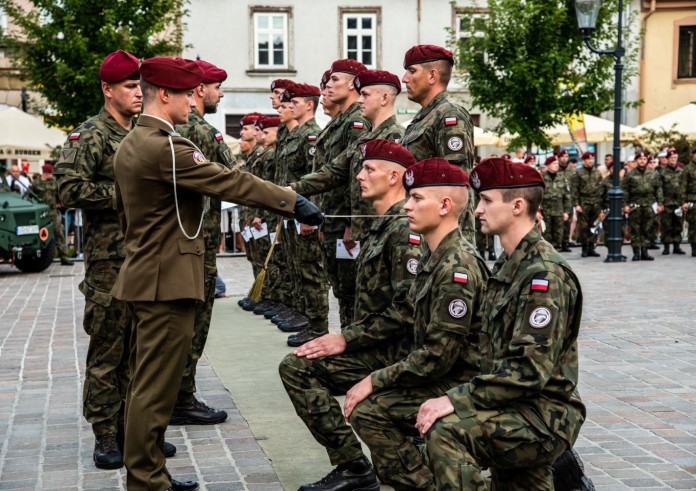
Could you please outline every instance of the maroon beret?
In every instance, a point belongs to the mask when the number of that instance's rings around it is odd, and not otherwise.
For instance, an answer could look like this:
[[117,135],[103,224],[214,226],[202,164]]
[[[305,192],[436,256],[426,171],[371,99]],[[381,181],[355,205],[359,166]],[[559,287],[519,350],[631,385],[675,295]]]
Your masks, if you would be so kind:
[[[639,151],[635,153],[634,159],[641,158],[647,158],[651,155],[648,152],[643,150],[644,151]],[[669,153],[668,154],[669,156]]]
[[292,97],[291,92],[287,89],[285,89],[280,95],[278,100],[282,103],[288,103],[291,101]]
[[395,142],[383,139],[375,139],[360,145],[360,151],[364,160],[383,160],[396,163],[408,168],[416,163],[414,156],[403,146]]
[[287,79],[277,79],[273,81],[271,81],[271,87],[270,85],[271,91],[282,88],[282,89],[286,89],[292,85],[296,83],[291,80]]
[[506,159],[510,160],[511,159],[511,155],[507,153],[504,154],[499,158]]
[[465,171],[459,167],[442,158],[437,157],[435,158],[429,158],[418,162],[409,168],[403,177],[404,187],[408,191],[414,188],[437,186],[469,186],[469,177]]
[[42,172],[47,173],[52,173],[53,171],[54,166],[52,164],[48,163],[47,163],[43,165],[42,166]]
[[552,156],[547,157],[545,161],[544,165],[548,166],[550,164],[558,161],[558,158],[554,155],[550,155]]
[[280,124],[280,118],[277,116],[260,116],[257,120],[256,125],[261,129],[278,127]]
[[356,60],[350,59],[340,59],[333,62],[331,66],[330,73],[332,74],[338,72],[346,73],[350,74],[355,75],[362,71],[366,70],[365,65],[360,62]]
[[534,159],[535,159],[535,156],[532,154],[528,154],[524,159],[523,163],[526,164],[527,164]]
[[412,65],[426,63],[441,60],[447,60],[452,66],[454,63],[452,52],[442,47],[433,45],[415,45],[406,52],[404,60],[404,68],[407,68]]
[[244,116],[240,119],[240,123],[242,126],[251,125],[256,125],[258,119],[263,116],[263,115],[257,112],[253,112]]
[[667,157],[668,158],[674,155],[678,155],[678,153],[675,149],[671,149],[669,150],[668,150],[666,155]]
[[139,68],[140,64],[138,59],[134,55],[119,49],[118,51],[111,53],[105,57],[100,67],[99,74],[100,80],[108,83],[112,83],[127,79],[140,79]]
[[379,70],[365,70],[357,74],[353,82],[356,90],[359,92],[363,86],[364,87],[374,85],[389,85],[395,87],[397,90],[397,95],[401,90],[401,81],[397,76],[387,71]]
[[567,150],[560,150],[556,155],[559,159],[562,156],[568,155],[568,154]]
[[471,175],[471,181],[473,188],[478,192],[491,189],[500,189],[545,186],[543,178],[540,172],[533,167],[517,162],[513,162],[509,159],[495,158],[483,159],[478,165],[473,168]]
[[293,87],[288,89],[291,98],[298,97],[317,97],[321,95],[321,93],[318,87],[308,84],[294,84]]
[[594,157],[594,153],[587,151],[582,154],[580,158],[583,160],[590,159],[588,158]]
[[211,63],[201,60],[196,60],[196,62],[201,69],[203,70],[204,74],[203,83],[207,84],[210,83],[220,83],[224,82],[227,78],[227,72]]
[[195,61],[181,58],[175,58],[162,56],[148,59],[141,64],[140,70],[141,76],[146,82],[159,87],[175,90],[188,90],[196,87],[204,80],[204,71]]

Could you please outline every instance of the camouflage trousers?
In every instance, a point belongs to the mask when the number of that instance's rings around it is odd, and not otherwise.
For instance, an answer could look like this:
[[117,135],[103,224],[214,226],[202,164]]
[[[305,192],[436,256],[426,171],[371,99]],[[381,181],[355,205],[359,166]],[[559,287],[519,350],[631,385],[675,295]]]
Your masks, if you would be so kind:
[[437,490],[486,490],[487,486],[481,473],[484,468],[491,468],[493,489],[497,491],[516,490],[525,491],[533,490],[538,491],[553,490],[552,464],[568,447],[566,442],[555,437],[541,420],[530,421],[516,408],[483,410],[452,414],[437,421],[426,434],[426,460],[435,478]]
[[562,215],[550,216],[545,215],[544,218],[546,229],[543,235],[544,239],[550,243],[559,251],[561,250],[563,239],[564,223]]
[[51,217],[53,222],[55,234],[56,248],[59,257],[63,258],[68,257],[68,250],[66,242],[65,235],[60,212],[55,209],[51,209]]
[[110,433],[118,433],[122,428],[126,394],[129,381],[128,359],[129,355],[129,344],[132,319],[126,304],[112,297],[110,291],[117,278],[122,260],[96,260],[88,265],[84,280],[80,285],[80,289],[85,296],[85,305],[83,326],[90,339],[86,360],[85,379],[83,390],[83,415],[92,426],[95,435],[100,436]]
[[290,260],[288,256],[285,244],[287,240],[287,231],[281,223],[280,234],[273,253],[271,257],[271,261],[278,273],[277,283],[274,291],[278,302],[290,308],[293,304],[293,287],[292,270],[289,263]]
[[191,404],[195,399],[196,386],[195,381],[197,364],[203,353],[209,331],[215,297],[215,289],[217,273],[216,256],[219,245],[220,233],[211,233],[207,232],[204,237],[206,249],[204,255],[204,302],[196,302],[195,308],[194,327],[192,342],[188,354],[177,398],[177,404],[184,405]]
[[470,194],[466,208],[460,217],[459,222],[464,238],[472,244],[476,244],[476,228],[474,211],[476,206],[470,192]]
[[323,256],[317,230],[306,236],[297,234],[294,222],[289,221],[288,226],[290,247],[292,252],[292,265],[295,288],[298,293],[300,306],[299,311],[309,319],[309,328],[315,332],[324,333],[328,332],[328,315],[329,311],[328,290],[328,281],[323,262],[319,259]]
[[280,377],[297,414],[305,424],[318,443],[326,449],[332,465],[337,465],[362,457],[361,445],[351,428],[345,421],[340,405],[334,396],[343,395],[358,382],[376,370],[384,367],[373,356],[339,355],[312,360],[289,353],[281,362],[279,368]]
[[[276,302],[282,302],[282,296],[279,291],[281,284],[281,275],[279,267],[279,256],[283,254],[280,251],[281,247],[277,243],[266,266],[265,277],[261,295],[261,299],[270,300]],[[270,239],[270,233],[276,233],[276,224],[272,223],[267,223],[269,236],[259,240],[259,263],[262,270],[272,246],[272,242]]]
[[671,244],[675,243],[680,244],[682,240],[683,218],[674,214],[675,210],[681,206],[678,205],[665,205],[663,212],[660,215],[662,238],[662,244]]
[[594,222],[599,216],[601,210],[600,210],[599,206],[591,205],[582,205],[583,212],[577,212],[577,220],[576,233],[577,241],[581,244],[594,244],[596,240],[596,234],[593,234],[590,230]]
[[325,269],[327,275],[332,288],[334,296],[338,299],[339,305],[339,316],[342,329],[353,322],[353,315],[355,300],[355,294],[356,260],[336,259],[336,248],[337,240],[343,240],[343,233],[334,233],[330,232],[324,234],[324,238],[321,244]]
[[629,213],[629,223],[631,235],[631,243],[632,247],[647,247],[655,240],[655,226],[656,218],[651,206],[645,205],[637,208]]
[[696,207],[692,207],[692,208],[688,210],[685,214],[685,219],[688,225],[688,242],[691,244],[696,244]]
[[404,488],[431,489],[434,485],[434,479],[431,471],[425,463],[420,450],[414,443],[413,438],[420,435],[415,426],[416,419],[420,405],[428,399],[439,397],[458,383],[440,381],[428,387],[402,388],[374,393],[356,406],[351,416],[351,425],[362,441],[369,447],[372,461],[381,482],[392,486],[397,489]]

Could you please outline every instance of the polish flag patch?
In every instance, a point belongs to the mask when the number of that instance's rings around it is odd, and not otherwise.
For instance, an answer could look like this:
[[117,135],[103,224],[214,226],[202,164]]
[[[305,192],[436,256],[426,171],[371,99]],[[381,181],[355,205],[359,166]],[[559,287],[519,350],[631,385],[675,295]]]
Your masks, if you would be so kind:
[[223,135],[219,132],[218,131],[215,135],[215,139],[218,141],[223,140]]
[[317,139],[317,135],[308,135],[308,141],[316,141]]
[[421,239],[419,235],[415,234],[409,234],[409,240],[408,240],[410,244],[414,244],[418,245],[421,243]]
[[468,284],[468,275],[465,273],[461,273],[455,272],[453,275],[453,281],[456,283]]
[[445,120],[445,126],[452,126],[457,124],[457,118],[455,117],[446,117]]
[[77,132],[76,132],[69,134],[69,140],[78,140],[80,137],[81,133]]
[[364,123],[355,121],[357,122],[353,122],[353,128],[356,129],[363,129],[364,127]]
[[548,292],[549,288],[549,282],[548,280],[540,279],[533,279],[531,285],[531,290],[533,291]]

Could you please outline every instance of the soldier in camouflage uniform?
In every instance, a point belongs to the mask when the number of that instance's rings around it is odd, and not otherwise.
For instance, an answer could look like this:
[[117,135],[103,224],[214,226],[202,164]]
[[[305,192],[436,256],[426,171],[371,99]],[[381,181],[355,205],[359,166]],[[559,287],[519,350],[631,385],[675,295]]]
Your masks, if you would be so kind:
[[[426,438],[427,459],[434,475],[436,488],[442,490],[488,490],[481,470],[490,467],[494,489],[537,490],[554,490],[552,466],[556,459],[574,444],[585,417],[585,409],[577,393],[578,373],[577,339],[582,309],[582,294],[578,280],[566,262],[540,235],[535,224],[535,216],[543,194],[543,180],[539,173],[529,167],[503,159],[487,159],[472,170],[471,183],[481,196],[476,212],[482,219],[484,232],[500,235],[505,252],[498,260],[487,284],[483,304],[483,321],[481,341],[481,373],[470,381],[450,390],[444,396],[425,402],[419,410],[416,426]],[[513,207],[523,208],[521,214],[513,214]]]
[[676,154],[668,159],[666,164],[661,170],[659,174],[664,202],[664,210],[661,216],[661,221],[662,241],[664,248],[662,255],[666,255],[670,254],[670,244],[673,244],[673,250],[674,254],[686,254],[680,247],[682,239],[683,220],[681,216],[677,216],[675,212],[684,202],[682,194],[682,184],[684,173],[682,169],[677,166],[678,155]]
[[360,442],[346,423],[339,404],[333,396],[343,393],[361,379],[376,370],[390,365],[408,354],[413,318],[409,303],[405,301],[422,251],[420,236],[410,233],[402,207],[405,202],[402,176],[407,167],[415,162],[411,154],[398,144],[385,140],[374,140],[365,144],[364,170],[358,174],[364,197],[374,203],[376,213],[384,216],[374,220],[357,260],[355,322],[343,329],[341,334],[328,334],[306,343],[284,358],[279,367],[281,379],[298,414],[317,441],[327,449],[332,465],[338,466],[327,477],[314,484],[302,486],[299,490],[378,490],[379,486],[373,470],[362,452]]
[[561,251],[562,247],[564,228],[563,224],[569,219],[568,211],[571,207],[570,187],[566,180],[558,172],[559,166],[557,157],[551,156],[546,159],[545,164],[547,168],[547,172],[543,175],[545,186],[545,191],[541,207],[546,228],[544,234],[544,238],[556,248],[556,250]]
[[590,229],[595,221],[599,216],[601,210],[603,189],[602,184],[602,177],[599,171],[593,167],[594,155],[590,152],[586,152],[581,155],[582,167],[578,168],[570,181],[572,202],[577,214],[577,221],[576,236],[582,247],[581,257],[600,257],[595,250],[596,236]]
[[683,215],[688,227],[688,241],[691,245],[691,256],[696,258],[696,166],[696,146],[692,151],[692,160],[685,166],[682,181],[682,187],[680,195],[684,201],[682,205]]
[[408,354],[391,365],[374,371],[347,392],[345,402],[345,413],[358,435],[369,447],[373,463],[381,481],[398,489],[428,489],[433,487],[433,477],[412,439],[418,432],[415,427],[417,413],[421,404],[472,378],[479,373],[479,350],[478,341],[481,325],[481,302],[489,273],[484,261],[464,237],[459,226],[460,215],[466,208],[468,177],[462,169],[441,158],[432,158],[419,162],[408,170],[403,181],[411,196],[405,207],[412,232],[422,233],[428,248],[416,270],[416,278],[409,293],[409,301],[414,303],[413,344]]
[[[129,380],[128,360],[131,317],[125,302],[112,298],[111,291],[125,257],[119,220],[114,204],[114,184],[113,159],[119,144],[133,126],[132,118],[139,114],[142,104],[142,94],[139,82],[139,61],[132,55],[119,50],[107,56],[100,68],[101,85],[105,103],[99,114],[90,118],[75,129],[69,136],[61,151],[54,173],[58,180],[60,198],[65,206],[82,209],[84,220],[84,242],[85,278],[79,287],[85,298],[83,326],[90,338],[86,364],[83,400],[83,414],[92,427],[95,438],[93,458],[98,468],[112,469],[122,467],[123,418],[126,392]],[[172,455],[175,447],[164,450],[166,455]]]
[[[451,77],[453,62],[452,53],[442,47],[429,45],[416,45],[407,51],[404,60],[405,73],[402,79],[407,88],[409,100],[419,103],[422,108],[408,126],[401,142],[413,154],[417,161],[432,157],[443,157],[468,172],[473,167],[474,159],[473,126],[469,113],[461,106],[452,102],[448,98],[447,88]],[[461,223],[465,238],[471,243],[475,243],[475,230],[473,210],[473,200],[469,200],[466,213],[462,215]],[[436,82],[431,84],[432,77]]]
[[663,200],[661,183],[658,175],[655,171],[648,168],[648,155],[644,150],[636,153],[637,167],[624,176],[622,181],[624,213],[629,214],[629,221],[631,233],[631,243],[634,253],[632,261],[655,259],[647,253],[653,236],[652,232],[654,228],[655,214],[652,207],[656,201],[658,205],[657,210],[658,214],[663,211]]
[[[558,175],[563,178],[571,185],[574,172],[568,165],[569,160],[569,156],[566,150],[562,150],[555,154],[558,159],[559,165]],[[572,205],[572,188],[571,190],[571,207],[567,210],[569,218],[563,225],[563,233],[562,246],[560,250],[562,252],[571,252],[569,243],[570,229],[574,215],[574,208]]]
[[45,163],[42,167],[42,174],[40,179],[35,179],[32,185],[32,189],[45,204],[49,206],[51,217],[54,227],[56,249],[60,258],[61,265],[70,266],[74,264],[72,259],[69,258],[60,211],[56,208],[60,203],[60,199],[58,195],[58,184],[53,175],[53,165]]
[[[327,84],[328,97],[339,106],[341,112],[324,130],[317,139],[314,161],[314,173],[297,183],[291,183],[291,188],[301,194],[315,195],[312,179],[321,168],[335,159],[358,138],[370,130],[370,124],[359,114],[358,93],[353,86],[353,79],[357,73],[366,69],[363,64],[355,60],[345,59],[335,61],[332,66],[330,79]],[[349,218],[327,218],[322,225],[323,238],[322,245],[325,268],[334,293],[339,302],[339,315],[342,327],[349,325],[353,319],[353,307],[355,299],[355,261],[347,259],[336,259],[337,242],[341,240],[348,250],[352,244]],[[320,208],[328,215],[346,216],[350,214],[349,188],[347,182],[343,185],[322,194]],[[307,329],[291,337],[291,343],[297,345],[325,334],[326,330],[316,331]]]
[[[197,304],[194,323],[194,333],[176,402],[169,424],[217,424],[226,420],[227,412],[206,406],[195,397],[196,388],[195,379],[197,363],[202,355],[207,340],[215,296],[215,289],[217,274],[216,258],[221,240],[221,201],[211,197],[210,207],[203,220],[203,238],[205,243],[204,264],[204,302]],[[197,64],[204,70],[204,81],[194,90],[193,97],[195,104],[192,108],[187,124],[176,126],[177,132],[192,142],[208,160],[219,163],[229,168],[233,168],[233,158],[229,147],[225,144],[222,133],[204,119],[202,115],[215,113],[220,100],[224,95],[220,87],[227,77],[227,73],[213,64],[198,59]]]

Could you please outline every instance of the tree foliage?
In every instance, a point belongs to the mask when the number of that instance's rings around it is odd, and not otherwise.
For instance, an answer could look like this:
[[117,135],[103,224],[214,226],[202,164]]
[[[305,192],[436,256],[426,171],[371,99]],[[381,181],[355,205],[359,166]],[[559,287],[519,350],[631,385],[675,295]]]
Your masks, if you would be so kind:
[[40,94],[44,100],[38,110],[52,123],[70,129],[97,112],[103,103],[98,73],[101,62],[106,55],[121,48],[142,59],[158,55],[174,54],[181,51],[183,28],[180,21],[187,0],[32,0],[30,10],[13,0],[0,0],[0,5],[17,29],[3,34],[3,40],[12,50],[19,76],[28,83],[28,88]]
[[634,144],[637,147],[643,148],[655,154],[663,149],[672,147],[678,151],[680,162],[687,163],[691,161],[692,153],[692,149],[696,147],[696,140],[689,139],[688,136],[676,130],[676,123],[671,128],[658,130],[644,129]]
[[[585,45],[576,23],[573,0],[488,0],[486,9],[476,9],[488,13],[476,27],[477,33],[455,43],[454,47],[459,65],[465,67],[461,76],[474,102],[485,112],[501,121],[495,130],[499,133],[506,131],[519,136],[511,141],[510,147],[537,145],[545,149],[551,146],[542,129],[562,122],[564,114],[578,112],[597,114],[613,107],[614,81],[614,57],[594,54]],[[604,0],[602,4],[596,30],[592,37],[593,46],[602,49],[613,49],[617,38],[616,22],[617,0]],[[637,71],[637,40],[634,32],[632,36],[626,35],[623,44],[628,54],[621,59],[626,67],[623,79],[624,83]],[[626,26],[636,24],[632,16],[624,15],[624,34],[630,33]]]

